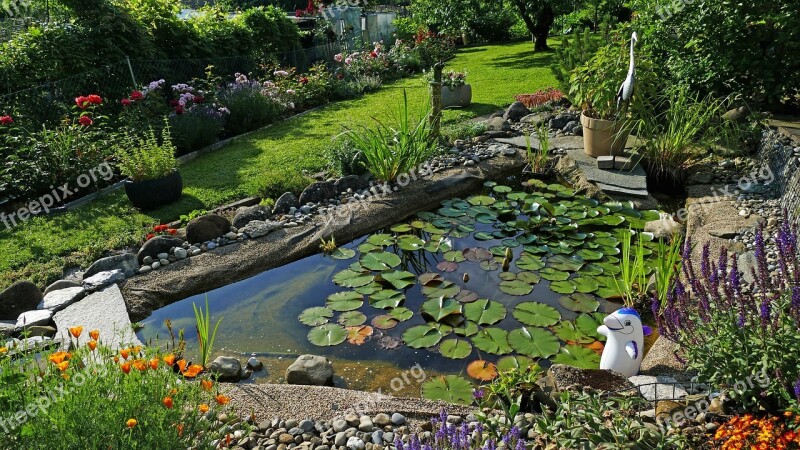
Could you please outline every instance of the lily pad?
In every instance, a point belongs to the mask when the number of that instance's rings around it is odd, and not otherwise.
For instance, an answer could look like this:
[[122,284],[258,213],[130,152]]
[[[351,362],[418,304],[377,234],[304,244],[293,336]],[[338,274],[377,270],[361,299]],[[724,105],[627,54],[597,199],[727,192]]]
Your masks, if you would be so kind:
[[467,337],[473,336],[478,333],[479,329],[478,325],[474,322],[467,320],[453,328],[453,332],[457,335]]
[[599,307],[599,301],[596,300],[594,296],[584,293],[576,293],[569,296],[563,296],[559,298],[559,304],[570,311],[587,313],[596,311]]
[[393,271],[381,274],[382,279],[390,283],[396,289],[404,289],[415,284],[416,277],[413,273],[405,271]]
[[551,328],[552,330],[560,340],[582,344],[587,344],[595,341],[595,337],[588,336],[578,329],[577,328],[574,322],[564,321]]
[[440,274],[436,273],[425,273],[418,276],[418,280],[420,284],[424,286],[431,285],[437,285],[445,280]]
[[468,341],[460,339],[447,339],[441,343],[439,349],[441,354],[447,358],[456,359],[463,359],[468,357],[472,352],[472,346]]
[[586,314],[582,314],[577,317],[575,321],[576,328],[587,336],[595,338],[597,340],[605,341],[605,336],[601,335],[597,332],[597,328],[603,324],[603,320],[607,314],[599,313],[588,313]]
[[451,403],[467,405],[473,403],[473,386],[470,382],[463,378],[455,375],[447,375],[449,376],[437,377],[426,381],[422,386],[422,396],[426,399],[436,401],[445,401]]
[[379,309],[386,309],[395,308],[401,305],[405,299],[405,295],[399,291],[389,289],[385,289],[375,293],[370,296],[370,305]]
[[425,348],[432,347],[438,344],[444,336],[442,334],[439,330],[428,325],[419,325],[407,329],[403,334],[403,340],[410,348]]
[[512,314],[517,320],[526,325],[534,327],[545,327],[553,325],[557,323],[561,320],[561,315],[558,310],[546,304],[535,302],[524,302],[517,305]]
[[531,285],[525,282],[514,279],[516,280],[502,281],[499,284],[499,289],[504,292],[510,295],[518,296],[522,296],[527,295],[531,293],[533,289]]
[[390,228],[390,230],[397,233],[402,233],[409,232],[414,228],[409,224],[396,224]]
[[549,331],[543,328],[530,328],[524,327],[522,328],[513,330],[509,333],[508,338],[509,343],[513,349],[519,353],[536,358],[546,358],[556,354],[560,347],[559,339]]
[[562,294],[571,294],[576,291],[576,287],[571,281],[568,280],[564,281],[555,281],[550,283],[550,289],[554,292]]
[[334,346],[342,343],[347,339],[348,333],[344,326],[331,323],[316,327],[310,330],[308,334],[308,339],[313,345],[320,346]]
[[374,317],[371,322],[373,327],[380,330],[388,330],[393,328],[398,325],[399,321],[391,315],[386,314]]
[[387,234],[375,234],[368,237],[367,242],[373,245],[378,246],[389,246],[395,244],[395,237],[391,235]]
[[390,310],[386,313],[401,322],[407,321],[413,317],[413,311],[405,307],[398,307]]
[[358,311],[349,311],[340,315],[337,321],[340,324],[347,327],[363,325],[367,319],[366,315]]
[[487,196],[474,196],[467,199],[470,204],[475,205],[488,206],[493,204],[497,201],[493,197]]
[[533,285],[538,283],[541,281],[541,277],[538,273],[534,272],[521,272],[516,275],[516,279],[523,282]]
[[411,235],[404,235],[397,239],[397,246],[401,249],[405,251],[415,251],[422,250],[425,245],[425,241],[415,236]]
[[363,255],[360,261],[362,266],[368,270],[379,271],[387,271],[401,264],[401,258],[395,254],[388,252],[372,252],[365,255]]
[[498,361],[497,366],[498,370],[503,371],[518,370],[527,368],[534,364],[534,361],[530,358],[526,356],[516,355],[508,356],[502,358]]
[[493,256],[489,250],[484,248],[475,247],[463,250],[462,254],[466,260],[474,262],[492,260]]
[[445,252],[443,255],[444,260],[446,261],[453,262],[457,262],[455,263],[466,261],[462,252],[458,251],[450,250],[452,251]]
[[298,320],[305,325],[314,327],[328,323],[330,318],[333,317],[333,311],[326,307],[314,307],[304,310],[300,315]]
[[335,311],[343,312],[355,310],[362,307],[364,296],[353,291],[345,291],[332,294],[327,298],[327,307],[332,310]]
[[600,287],[599,283],[595,279],[588,277],[577,277],[569,281],[574,284],[576,292],[583,293],[592,293],[597,291]]
[[360,326],[351,326],[346,328],[348,334],[347,339],[348,343],[355,345],[362,345],[373,335],[374,331],[372,327],[365,325]]
[[467,367],[467,374],[471,377],[479,381],[488,382],[494,380],[498,375],[497,366],[490,362],[482,360],[477,360],[470,363]]
[[457,270],[458,268],[458,264],[454,262],[444,261],[442,261],[437,264],[436,268],[441,271],[446,272],[453,272]]
[[501,303],[486,299],[480,299],[475,302],[464,306],[464,315],[467,319],[480,325],[493,325],[503,320],[506,316],[507,312],[505,307]]
[[545,267],[545,263],[543,262],[541,258],[535,255],[525,252],[520,258],[515,261],[515,264],[522,270],[530,271],[534,271],[539,270]]
[[350,269],[346,269],[334,275],[333,280],[336,284],[343,287],[354,288],[365,286],[371,283],[374,278],[372,274],[363,272],[357,272]]
[[570,276],[570,273],[558,270],[548,267],[543,269],[538,272],[540,276],[546,280],[551,281],[562,281],[567,280]]
[[421,308],[422,313],[437,322],[441,321],[445,318],[452,315],[460,315],[462,306],[457,300],[450,298],[444,298],[440,297],[429,300],[424,303]]
[[557,270],[566,271],[571,271],[573,272],[578,271],[584,266],[584,260],[582,257],[575,255],[568,257],[564,255],[555,255],[547,259],[547,265]]
[[597,353],[590,349],[579,345],[567,345],[551,360],[555,364],[563,364],[585,369],[599,369],[600,357]]
[[384,289],[385,288],[377,282],[372,282],[367,285],[355,288],[355,291],[363,295],[371,295],[375,293]]
[[504,355],[512,352],[513,350],[508,343],[507,339],[508,335],[508,332],[499,328],[486,328],[481,330],[471,338],[474,346],[478,349],[484,352],[499,355]]
[[455,299],[464,304],[468,303],[472,303],[478,300],[478,294],[474,291],[462,289],[456,296]]
[[494,237],[491,233],[483,232],[478,232],[474,234],[475,239],[483,241],[491,240],[495,238]]
[[330,254],[334,259],[343,260],[349,259],[355,256],[356,254],[355,250],[347,248],[339,247]]
[[448,281],[444,281],[437,286],[429,285],[431,286],[423,286],[422,291],[423,295],[430,298],[446,297],[451,298],[456,296],[461,290],[461,288],[453,283]]

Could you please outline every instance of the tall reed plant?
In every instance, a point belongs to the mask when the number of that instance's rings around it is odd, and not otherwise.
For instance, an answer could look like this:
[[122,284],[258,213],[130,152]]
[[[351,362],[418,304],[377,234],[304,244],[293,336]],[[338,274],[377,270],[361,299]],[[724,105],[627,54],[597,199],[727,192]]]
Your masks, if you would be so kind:
[[536,173],[540,173],[546,170],[549,160],[549,150],[550,140],[549,131],[546,125],[542,125],[536,129],[536,133],[538,142],[538,149],[532,148],[530,136],[526,135],[526,154],[527,160],[530,166],[531,172]]
[[634,307],[637,301],[645,291],[647,284],[647,269],[645,265],[644,252],[645,254],[644,241],[640,235],[634,242],[633,237],[635,233],[632,229],[621,233],[622,241],[621,239],[622,246],[620,258],[620,272],[615,282],[618,291],[621,296],[626,307]]
[[212,351],[217,332],[222,318],[218,319],[212,331],[211,316],[207,295],[205,301],[205,310],[198,307],[193,303],[193,307],[195,318],[196,326],[201,354],[201,366],[207,367]]
[[662,306],[662,308],[666,306],[666,302],[669,292],[673,287],[677,277],[680,273],[682,262],[682,240],[677,233],[671,236],[669,240],[661,239],[659,241],[657,251],[657,258],[655,262],[655,280],[656,292],[655,297]]

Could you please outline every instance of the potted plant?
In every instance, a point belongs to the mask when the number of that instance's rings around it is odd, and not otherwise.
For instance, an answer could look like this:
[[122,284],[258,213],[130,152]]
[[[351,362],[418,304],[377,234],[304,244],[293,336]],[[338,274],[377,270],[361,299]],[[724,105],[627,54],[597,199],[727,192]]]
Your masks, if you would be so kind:
[[579,105],[582,109],[581,120],[585,152],[592,157],[618,155],[623,153],[632,126],[625,116],[620,116],[616,106],[616,96],[620,82],[625,79],[625,66],[620,55],[615,46],[604,46],[587,63],[576,68],[572,73],[570,95],[574,105]]
[[549,156],[549,131],[547,125],[544,124],[536,129],[536,133],[538,142],[538,149],[532,149],[530,137],[526,135],[526,158],[528,163],[523,170],[523,174],[538,179],[543,179],[547,177],[552,169],[552,165]]
[[442,75],[442,108],[455,107],[466,107],[470,106],[472,98],[472,92],[471,85],[466,84],[467,72],[460,72],[450,71]]
[[169,124],[166,123],[159,138],[151,127],[143,136],[136,136],[130,131],[124,132],[117,147],[116,154],[120,171],[124,176],[128,177],[124,184],[126,193],[132,204],[141,209],[153,209],[173,202],[180,198],[182,193],[182,178],[177,169],[177,161],[175,157],[175,148],[171,141]]

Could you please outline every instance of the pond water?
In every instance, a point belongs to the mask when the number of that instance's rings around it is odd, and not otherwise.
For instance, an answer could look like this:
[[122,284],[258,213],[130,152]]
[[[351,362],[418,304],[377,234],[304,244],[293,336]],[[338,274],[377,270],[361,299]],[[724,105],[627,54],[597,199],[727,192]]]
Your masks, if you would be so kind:
[[[241,356],[257,355],[267,367],[249,382],[281,382],[286,368],[299,355],[308,353],[324,355],[333,361],[339,386],[354,389],[389,392],[396,395],[420,396],[420,367],[428,380],[437,375],[456,374],[466,376],[468,363],[479,360],[511,366],[529,356],[543,355],[538,364],[575,360],[577,365],[594,365],[603,346],[591,332],[598,319],[591,312],[608,313],[621,306],[609,299],[609,280],[620,244],[617,232],[642,226],[644,218],[624,204],[605,206],[573,196],[567,188],[537,186],[516,194],[489,184],[483,195],[445,202],[438,211],[419,214],[417,218],[351,242],[332,256],[317,254],[230,285],[168,305],[154,312],[138,335],[145,342],[170,340],[164,320],[170,319],[173,329],[185,329],[189,357],[198,356],[192,304],[203,305],[207,297],[214,322],[222,316],[214,353]],[[310,325],[317,325],[317,343],[332,344],[320,346],[310,343]],[[538,224],[523,231],[516,220]],[[438,345],[446,342],[448,357],[443,356]],[[564,349],[573,350],[574,358],[563,357]],[[576,347],[589,348],[588,355],[574,351]],[[336,322],[344,319],[351,328],[346,330]],[[609,217],[627,218],[624,224],[618,219],[602,221]],[[403,339],[418,348],[403,344]]]

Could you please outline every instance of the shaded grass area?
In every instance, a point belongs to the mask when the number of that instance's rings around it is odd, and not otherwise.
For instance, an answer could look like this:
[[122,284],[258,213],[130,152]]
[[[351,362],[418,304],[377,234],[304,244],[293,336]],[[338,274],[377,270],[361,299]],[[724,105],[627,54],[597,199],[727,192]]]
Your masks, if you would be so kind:
[[[87,264],[101,256],[106,250],[137,246],[142,243],[147,227],[176,219],[195,210],[208,210],[247,196],[275,197],[286,191],[300,192],[309,182],[308,175],[327,169],[325,151],[332,138],[342,132],[342,126],[371,125],[373,117],[389,117],[402,100],[403,91],[407,90],[410,103],[415,111],[424,111],[428,101],[428,89],[421,75],[387,84],[379,91],[361,98],[332,104],[272,126],[181,167],[184,184],[183,198],[177,202],[158,210],[143,213],[130,206],[122,190],[68,213],[56,216],[35,218],[10,230],[0,224],[0,289],[22,279],[28,279],[42,286],[63,276],[64,268]],[[479,46],[462,49],[447,67],[454,70],[466,70],[474,93],[472,106],[468,109],[444,112],[444,124],[492,113],[514,101],[514,95],[528,93],[556,84],[549,68],[553,53],[533,53],[530,41],[500,45]]]

